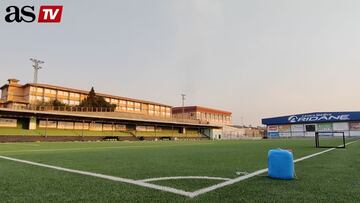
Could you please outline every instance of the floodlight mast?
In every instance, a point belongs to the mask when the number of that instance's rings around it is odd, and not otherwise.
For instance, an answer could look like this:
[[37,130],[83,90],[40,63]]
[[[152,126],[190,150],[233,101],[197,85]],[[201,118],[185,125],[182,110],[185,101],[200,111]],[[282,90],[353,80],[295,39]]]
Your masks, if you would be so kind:
[[182,120],[184,120],[184,109],[185,97],[186,95],[185,94],[181,94],[182,98]]
[[42,67],[38,65],[42,64],[46,62],[33,58],[31,58],[29,59],[33,62],[34,74],[34,78],[33,83],[37,84],[38,80],[38,70],[42,68]]

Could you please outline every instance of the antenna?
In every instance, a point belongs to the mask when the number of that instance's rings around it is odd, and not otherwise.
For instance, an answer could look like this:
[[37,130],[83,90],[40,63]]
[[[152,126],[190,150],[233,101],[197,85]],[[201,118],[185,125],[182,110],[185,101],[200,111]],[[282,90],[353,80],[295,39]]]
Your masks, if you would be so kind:
[[38,65],[41,64],[45,63],[46,62],[33,58],[31,58],[29,59],[33,62],[34,72],[34,78],[33,83],[35,83],[36,84],[38,80],[38,70],[42,68],[42,67]]
[[182,120],[184,120],[184,109],[185,97],[186,95],[182,93],[181,95],[182,99]]

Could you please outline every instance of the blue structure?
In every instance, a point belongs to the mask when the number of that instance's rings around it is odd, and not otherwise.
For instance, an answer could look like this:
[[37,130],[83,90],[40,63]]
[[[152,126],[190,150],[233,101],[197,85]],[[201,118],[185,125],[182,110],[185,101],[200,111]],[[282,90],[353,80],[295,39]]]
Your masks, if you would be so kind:
[[268,153],[268,173],[269,177],[276,179],[281,179],[288,180],[293,179],[295,174],[294,169],[293,154],[290,152],[286,150],[278,149],[273,149],[275,150],[270,150]]
[[270,125],[291,124],[297,124],[312,123],[331,122],[352,121],[360,121],[360,112],[316,112],[314,113],[302,114],[283,116],[279,117],[267,118],[262,119],[262,124],[266,125]]
[[282,137],[305,136],[315,136],[315,132],[331,132],[335,131],[344,132],[346,136],[360,136],[360,111],[356,111],[352,112],[317,112],[311,113],[290,115],[277,117],[267,118],[262,119],[262,124],[267,125],[267,137]]

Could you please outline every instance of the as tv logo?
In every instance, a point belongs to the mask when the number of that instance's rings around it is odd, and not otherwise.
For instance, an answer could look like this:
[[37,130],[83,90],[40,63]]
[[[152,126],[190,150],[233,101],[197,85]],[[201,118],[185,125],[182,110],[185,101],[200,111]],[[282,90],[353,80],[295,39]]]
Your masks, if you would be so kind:
[[[16,22],[20,23],[21,22],[25,22],[30,23],[35,21],[36,20],[36,16],[34,12],[35,8],[34,6],[25,6],[20,9],[16,6],[10,6],[6,8],[7,15],[5,17],[5,21],[9,23]],[[39,10],[38,19],[37,23],[60,23],[62,15],[63,6],[59,5],[42,5]]]

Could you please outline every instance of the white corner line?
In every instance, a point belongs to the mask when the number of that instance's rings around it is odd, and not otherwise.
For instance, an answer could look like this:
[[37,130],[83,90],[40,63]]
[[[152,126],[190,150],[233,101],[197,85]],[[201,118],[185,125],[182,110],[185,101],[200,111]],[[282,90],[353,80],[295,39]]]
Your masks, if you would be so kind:
[[[205,188],[200,189],[191,193],[190,197],[193,198],[199,195],[227,186],[253,177],[264,173],[268,171],[268,168],[264,168],[266,169],[261,169],[259,170],[243,176],[224,182]],[[294,160],[294,164],[295,163],[314,157],[328,152],[337,149],[335,148],[332,148],[316,153]],[[360,139],[353,141],[345,144],[345,145],[349,145],[354,143],[360,140]]]
[[0,156],[1,159],[3,159],[22,163],[37,166],[53,169],[66,172],[78,174],[95,177],[99,178],[113,181],[126,183],[140,186],[154,189],[166,192],[168,192],[172,193],[189,197],[191,196],[191,192],[189,192],[165,186],[162,186],[144,182],[136,180],[123,178],[119,177],[116,177],[102,174],[90,172],[71,169],[45,164],[29,161],[13,158],[4,156]]
[[164,180],[170,180],[187,179],[199,179],[216,180],[223,180],[228,181],[233,179],[227,178],[217,177],[201,176],[175,176],[173,177],[164,177],[152,178],[139,180],[139,181],[146,182],[150,182]]

